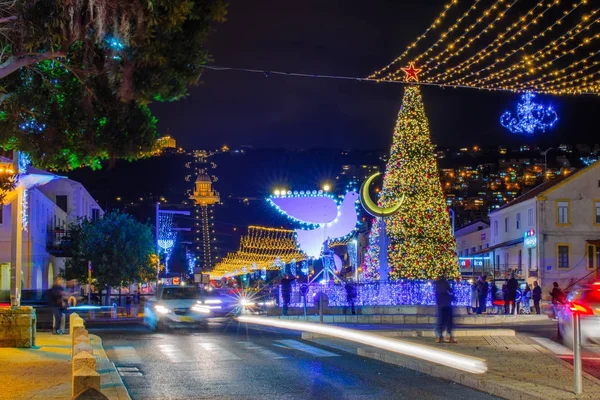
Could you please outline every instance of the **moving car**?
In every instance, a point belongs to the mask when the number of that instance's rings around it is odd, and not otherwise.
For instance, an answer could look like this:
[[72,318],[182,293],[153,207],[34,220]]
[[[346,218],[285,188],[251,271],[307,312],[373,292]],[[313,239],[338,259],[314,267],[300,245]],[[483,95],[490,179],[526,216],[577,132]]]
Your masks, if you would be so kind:
[[566,303],[558,307],[558,332],[565,345],[572,347],[573,343],[573,313],[578,312],[581,316],[581,344],[584,345],[592,343],[600,344],[600,282],[594,284],[575,289],[568,294]]
[[153,330],[176,326],[202,326],[208,323],[209,318],[230,316],[235,314],[238,305],[236,300],[222,295],[217,292],[209,292],[192,286],[178,285],[159,286],[156,296],[147,301],[144,311],[144,323]]

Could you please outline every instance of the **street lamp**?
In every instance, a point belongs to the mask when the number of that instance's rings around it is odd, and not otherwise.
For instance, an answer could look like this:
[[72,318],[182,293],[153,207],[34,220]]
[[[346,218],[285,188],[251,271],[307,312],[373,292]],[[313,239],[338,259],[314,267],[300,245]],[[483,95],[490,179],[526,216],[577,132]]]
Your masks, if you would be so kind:
[[331,189],[329,184],[324,184],[322,188],[324,192],[328,192]]
[[544,169],[544,177],[546,176],[547,168],[547,154],[550,150],[554,149],[550,147],[550,148],[547,149],[541,152],[541,155],[543,155],[545,160]]

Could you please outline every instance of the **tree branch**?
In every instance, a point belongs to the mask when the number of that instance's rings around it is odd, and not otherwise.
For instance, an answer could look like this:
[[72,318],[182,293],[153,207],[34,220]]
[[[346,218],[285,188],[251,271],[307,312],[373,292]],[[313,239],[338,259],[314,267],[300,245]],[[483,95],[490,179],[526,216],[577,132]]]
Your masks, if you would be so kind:
[[21,68],[24,67],[30,66],[39,62],[42,61],[66,56],[66,52],[49,52],[18,57],[11,57],[4,62],[0,66],[0,79],[2,79]]
[[8,17],[0,18],[0,24],[3,23],[4,23],[11,21],[16,20],[19,18],[16,16],[10,16]]

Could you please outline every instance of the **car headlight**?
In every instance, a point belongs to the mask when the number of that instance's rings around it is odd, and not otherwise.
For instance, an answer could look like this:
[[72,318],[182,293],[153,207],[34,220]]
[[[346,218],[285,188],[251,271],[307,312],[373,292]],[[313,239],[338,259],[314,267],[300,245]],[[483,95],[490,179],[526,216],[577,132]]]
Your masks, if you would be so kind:
[[154,307],[155,311],[161,314],[167,314],[171,312],[171,310],[170,310],[165,307],[161,305],[155,305]]
[[204,304],[221,304],[222,302],[222,300],[218,299],[208,299],[204,301]]
[[243,299],[240,299],[240,305],[243,306],[250,306],[256,304],[245,298],[241,298]]
[[191,307],[192,312],[193,311],[202,313],[207,314],[209,314],[211,311],[210,307],[208,306],[197,304]]

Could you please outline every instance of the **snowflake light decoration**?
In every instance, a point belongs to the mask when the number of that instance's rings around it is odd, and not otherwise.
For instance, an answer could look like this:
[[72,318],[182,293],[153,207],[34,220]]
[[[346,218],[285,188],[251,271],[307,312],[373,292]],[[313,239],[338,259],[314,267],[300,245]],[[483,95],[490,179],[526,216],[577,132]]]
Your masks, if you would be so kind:
[[538,131],[544,132],[548,129],[552,128],[558,119],[556,112],[550,107],[545,107],[532,101],[536,94],[529,92],[521,96],[522,102],[517,104],[517,114],[514,118],[510,111],[506,111],[500,118],[501,125],[509,130],[513,133],[522,133],[531,135]]

